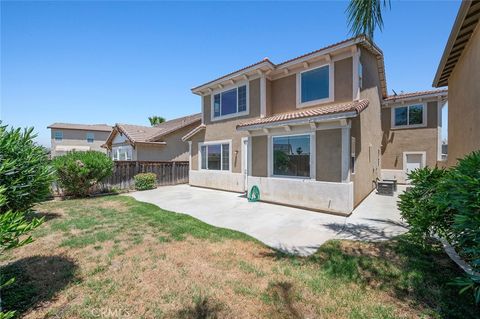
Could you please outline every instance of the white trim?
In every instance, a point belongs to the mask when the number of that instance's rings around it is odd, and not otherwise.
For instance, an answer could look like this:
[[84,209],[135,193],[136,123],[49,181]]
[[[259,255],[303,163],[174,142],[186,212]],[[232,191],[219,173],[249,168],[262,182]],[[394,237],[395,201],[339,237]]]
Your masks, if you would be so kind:
[[[198,170],[203,171],[215,172],[222,173],[231,173],[232,171],[232,165],[233,161],[232,160],[233,156],[232,151],[232,141],[233,140],[230,139],[226,140],[209,141],[199,142],[198,145]],[[220,155],[220,170],[208,169],[208,147],[207,150],[207,168],[205,169],[202,168],[202,159],[201,148],[202,146],[215,145],[220,145],[222,144],[229,144],[229,168],[228,170],[224,170],[222,169],[223,165],[222,166],[223,156],[223,149],[224,148],[220,147],[221,152]]]
[[[213,122],[222,120],[232,118],[243,116],[249,114],[249,87],[250,81],[242,81],[244,82],[235,83],[235,85],[223,86],[221,89],[213,90],[211,94],[211,121]],[[215,117],[214,114],[214,105],[215,95],[223,93],[235,89],[237,90],[237,112],[231,114]],[[238,88],[243,86],[247,87],[246,88],[246,111],[238,112]],[[221,104],[220,106],[220,113],[221,111]],[[221,96],[220,99],[221,101]]]
[[[267,157],[268,161],[267,166],[268,176],[276,178],[297,179],[310,180],[315,179],[316,171],[316,159],[315,154],[316,150],[315,139],[315,131],[307,131],[292,134],[278,133],[272,133],[268,135],[268,144]],[[273,171],[273,138],[280,137],[291,137],[294,136],[310,136],[310,172],[309,177],[299,176],[274,175]]]
[[191,170],[192,164],[192,141],[188,141],[189,149],[189,167]]
[[248,137],[242,137],[241,140],[241,171],[244,176],[245,184],[245,190],[249,191],[246,187],[247,185],[247,179],[250,174],[250,149],[250,138]]
[[[427,114],[428,110],[427,103],[425,102],[419,102],[421,103],[416,103],[400,105],[395,106],[391,108],[391,129],[396,129],[413,128],[417,128],[426,127],[427,125]],[[409,107],[413,106],[417,106],[415,105],[422,105],[423,107],[423,120],[422,118],[423,123],[421,124],[408,125],[409,117]],[[407,109],[407,125],[400,125],[396,126],[395,123],[395,109],[400,108],[404,108],[406,107]]]
[[[205,122],[205,105],[204,101],[205,97],[204,95],[199,96],[201,97],[201,109],[202,111],[201,124],[204,124]],[[209,97],[212,98],[212,96]]]
[[350,182],[350,160],[351,162],[350,145],[351,141],[350,134],[350,126],[345,126],[347,127],[342,127],[341,132],[341,138],[342,142],[341,147],[342,150],[341,155],[342,160],[341,165],[342,165],[341,170],[341,181],[345,183],[346,182]]
[[266,116],[266,78],[264,74],[262,74],[262,75],[260,78],[260,117],[262,118]]
[[[330,62],[306,69],[296,73],[296,107],[299,108],[307,107],[326,103],[334,101],[334,62],[330,60]],[[301,77],[303,73],[307,72],[324,67],[328,65],[329,77],[329,96],[326,98],[319,99],[306,102],[301,102]]]
[[438,101],[437,104],[437,161],[442,161],[442,114],[442,110],[445,103],[441,101]]
[[389,98],[388,100],[384,100],[382,104],[384,106],[388,106],[401,103],[412,103],[412,105],[416,101],[420,102],[420,100],[427,101],[425,102],[432,101],[433,101],[439,98],[444,99],[448,97],[448,92],[444,92],[443,90],[439,90],[443,92],[439,92],[427,93],[426,94],[411,96],[404,97],[403,95],[399,95],[393,99]]

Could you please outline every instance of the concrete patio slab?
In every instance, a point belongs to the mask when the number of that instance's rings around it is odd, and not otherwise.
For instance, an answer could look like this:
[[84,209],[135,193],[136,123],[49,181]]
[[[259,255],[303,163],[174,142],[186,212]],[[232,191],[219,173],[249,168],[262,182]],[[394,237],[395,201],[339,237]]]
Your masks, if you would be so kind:
[[313,253],[326,241],[332,239],[375,240],[384,240],[403,233],[406,229],[401,222],[399,213],[396,207],[397,196],[391,197],[379,195],[372,193],[361,203],[349,217],[338,216],[278,205],[260,202],[251,203],[243,196],[236,193],[193,187],[187,185],[164,186],[153,190],[130,193],[126,196],[131,196],[140,201],[151,203],[170,211],[187,214],[214,226],[232,229],[245,233],[276,249],[300,255],[308,255]]

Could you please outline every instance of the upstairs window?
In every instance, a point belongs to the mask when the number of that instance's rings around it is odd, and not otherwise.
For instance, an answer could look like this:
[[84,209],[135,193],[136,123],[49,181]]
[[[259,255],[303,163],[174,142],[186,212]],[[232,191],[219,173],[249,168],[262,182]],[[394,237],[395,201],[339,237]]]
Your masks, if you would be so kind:
[[62,141],[63,139],[63,132],[61,131],[55,131],[54,133],[54,137],[55,141]]
[[300,73],[300,104],[311,102],[316,102],[330,98],[330,65],[326,65],[317,68]]
[[423,103],[413,105],[397,107],[393,109],[393,127],[419,126],[423,126],[426,124],[425,119],[425,112]]
[[86,137],[87,143],[93,143],[94,141],[94,133],[90,132],[88,132],[87,134],[86,132]]
[[247,89],[246,84],[214,95],[213,102],[213,118],[219,118],[227,116],[230,117],[240,113],[243,113],[247,111]]
[[208,170],[221,170],[228,171],[230,168],[230,143],[219,143],[217,144],[208,144],[200,146],[200,151],[201,169]]

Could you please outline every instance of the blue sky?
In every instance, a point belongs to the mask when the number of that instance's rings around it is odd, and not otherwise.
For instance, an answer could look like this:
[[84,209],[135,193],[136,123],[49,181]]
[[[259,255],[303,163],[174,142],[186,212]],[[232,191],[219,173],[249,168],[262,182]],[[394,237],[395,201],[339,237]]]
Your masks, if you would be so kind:
[[[276,63],[342,40],[349,37],[345,13],[348,2],[125,2],[106,1],[62,2],[11,2],[1,1],[1,92],[0,118],[4,123],[18,127],[34,126],[39,135],[38,142],[49,146],[49,132],[45,126],[54,122],[91,123],[127,123],[148,125],[147,116],[160,115],[169,119],[200,111],[200,98],[190,93],[190,88],[267,57]],[[394,1],[384,17],[385,25],[383,32],[376,32],[375,41],[384,51],[389,94],[393,88],[398,92],[429,89],[459,6],[459,1],[422,2],[408,1]]]

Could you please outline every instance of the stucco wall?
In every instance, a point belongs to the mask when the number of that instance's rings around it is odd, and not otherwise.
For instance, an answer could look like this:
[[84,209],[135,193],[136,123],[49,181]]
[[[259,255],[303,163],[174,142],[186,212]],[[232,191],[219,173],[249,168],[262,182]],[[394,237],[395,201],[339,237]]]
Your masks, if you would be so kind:
[[437,162],[438,136],[438,105],[437,101],[427,102],[427,127],[415,128],[392,129],[391,124],[392,108],[388,107],[383,107],[381,111],[382,119],[382,130],[383,134],[382,141],[382,169],[393,170],[403,170],[403,152],[414,151],[422,151],[426,152],[426,165],[431,166],[435,166]]
[[[62,129],[51,129],[51,156],[63,155],[64,153],[57,154],[55,151],[55,147],[58,145],[67,146],[86,146],[90,147],[90,150],[99,151],[105,153],[107,152],[106,149],[101,147],[106,141],[110,133],[111,132],[93,131],[82,130]],[[57,130],[63,132],[63,141],[55,141],[54,135]],[[88,143],[86,139],[86,133],[94,133],[94,143]]]
[[351,136],[355,138],[355,153],[356,157],[355,168],[355,173],[350,176],[351,180],[354,181],[354,205],[358,205],[375,187],[374,181],[378,178],[380,178],[379,155],[381,148],[381,139],[382,135],[381,128],[381,95],[380,82],[376,58],[368,51],[361,49],[361,55],[360,59],[363,66],[363,87],[360,92],[360,99],[369,99],[369,106],[357,117],[352,120],[351,125]]
[[341,161],[342,138],[341,129],[333,129],[329,130],[320,130],[316,132],[316,181],[341,182],[341,167],[342,159]]
[[244,192],[245,186],[245,178],[243,174],[239,173],[230,173],[219,171],[195,170],[190,170],[189,175],[189,184],[193,186],[205,187],[210,188],[230,191],[235,192]]
[[[267,93],[267,96],[271,96],[271,107],[272,113],[281,113],[290,112],[298,110],[296,104],[296,73],[275,80],[271,82],[270,92]],[[330,103],[324,103],[323,105],[353,100],[352,99],[352,57],[340,60],[334,62],[334,101]],[[317,104],[311,107],[319,106]]]
[[480,149],[480,127],[479,123],[480,119],[480,25],[477,25],[476,29],[455,67],[448,81],[449,96],[448,117],[448,157],[447,161],[448,165],[454,165],[458,159],[474,150]]
[[310,209],[346,214],[352,213],[353,205],[353,183],[339,183],[323,182],[307,179],[300,179],[269,177],[255,177],[249,176],[247,182],[249,191],[254,184],[259,187],[261,200]]
[[266,177],[268,174],[268,138],[265,134],[265,136],[256,136],[252,137],[251,142],[252,152],[252,176]]

